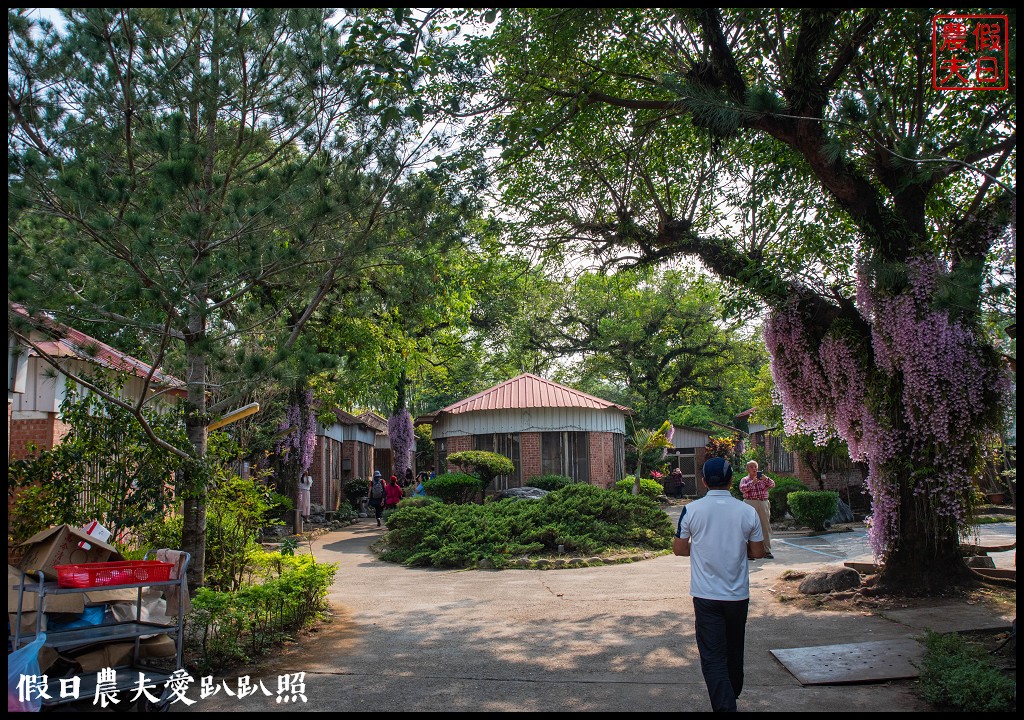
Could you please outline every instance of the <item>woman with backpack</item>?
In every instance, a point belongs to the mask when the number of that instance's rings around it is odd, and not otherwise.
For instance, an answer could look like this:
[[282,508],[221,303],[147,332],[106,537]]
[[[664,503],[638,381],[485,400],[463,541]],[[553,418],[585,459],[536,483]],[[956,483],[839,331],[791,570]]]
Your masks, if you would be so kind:
[[382,525],[381,520],[387,497],[387,491],[380,471],[375,471],[369,489],[369,505],[373,508],[378,528]]

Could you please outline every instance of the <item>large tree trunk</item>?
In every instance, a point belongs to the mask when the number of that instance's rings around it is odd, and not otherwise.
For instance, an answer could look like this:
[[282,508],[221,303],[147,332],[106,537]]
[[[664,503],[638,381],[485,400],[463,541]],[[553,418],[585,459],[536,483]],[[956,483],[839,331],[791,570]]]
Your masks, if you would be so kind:
[[885,561],[879,583],[887,590],[926,595],[934,594],[952,586],[971,584],[977,581],[964,561],[960,548],[960,539],[956,528],[952,522],[947,531],[937,533],[929,525],[929,519],[934,523],[934,514],[930,513],[927,507],[929,500],[921,495],[915,497],[909,482],[903,482],[901,486],[900,517],[900,533]]
[[200,311],[194,310],[189,322],[189,334],[186,342],[188,399],[188,412],[186,418],[186,429],[189,440],[192,445],[193,459],[185,469],[182,548],[191,554],[191,563],[189,569],[189,585],[193,588],[203,585],[205,574],[207,474],[205,470],[209,419],[206,412],[206,361],[198,342],[205,336],[205,321]]

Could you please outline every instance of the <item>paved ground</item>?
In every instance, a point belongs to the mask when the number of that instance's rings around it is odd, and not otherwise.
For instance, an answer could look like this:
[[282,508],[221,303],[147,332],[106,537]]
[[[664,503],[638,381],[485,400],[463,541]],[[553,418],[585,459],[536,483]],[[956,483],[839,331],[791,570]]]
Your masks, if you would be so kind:
[[[710,710],[694,642],[688,559],[665,556],[633,564],[568,570],[449,571],[405,568],[376,560],[367,547],[381,532],[366,521],[322,537],[313,544],[317,560],[339,562],[340,568],[330,599],[340,616],[331,628],[292,647],[253,670],[234,670],[225,676],[231,686],[240,675],[260,676],[274,697],[252,696],[240,701],[221,692],[190,707],[194,711],[642,711]],[[776,602],[768,591],[784,568],[809,569],[847,559],[869,559],[862,536],[850,533],[819,538],[788,538],[775,544],[775,560],[751,563],[751,607],[747,630],[746,659],[747,682],[738,706],[747,711],[928,711],[904,683],[846,686],[802,687],[770,653],[770,649],[900,638],[920,634],[918,615],[892,620],[872,615],[803,610]],[[305,671],[306,704],[275,703],[279,674]],[[992,621],[986,610],[958,605],[955,614],[976,613],[978,622]],[[1016,533],[1013,524],[985,533]],[[939,618],[950,615],[939,606],[930,610]]]

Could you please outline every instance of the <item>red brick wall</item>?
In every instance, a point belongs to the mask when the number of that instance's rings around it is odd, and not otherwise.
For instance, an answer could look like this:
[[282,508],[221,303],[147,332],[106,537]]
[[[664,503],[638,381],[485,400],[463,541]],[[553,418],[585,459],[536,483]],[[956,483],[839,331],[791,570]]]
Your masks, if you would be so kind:
[[61,421],[55,413],[48,413],[45,419],[29,419],[9,420],[9,459],[14,460],[27,458],[32,454],[27,447],[29,442],[33,442],[40,449],[46,450],[51,449],[63,439],[70,429],[70,426]]
[[331,440],[322,436],[319,436],[314,450],[312,463],[309,469],[309,473],[313,480],[310,495],[311,503],[324,504],[325,490],[325,456],[326,444]]
[[699,447],[695,449],[694,461],[695,465],[696,486],[697,496],[702,497],[707,494],[707,489],[703,482],[703,477],[702,468],[707,459],[705,448]]
[[541,469],[541,433],[535,432],[528,433],[520,433],[520,456],[523,485],[528,485],[529,480],[542,474]]
[[[447,438],[447,454],[450,455],[457,452],[468,451],[473,449],[473,436],[456,436]],[[450,472],[455,470],[454,466],[448,464],[443,470],[443,472]]]
[[589,432],[590,483],[602,487],[611,487],[614,477],[614,457],[613,434],[605,432]]

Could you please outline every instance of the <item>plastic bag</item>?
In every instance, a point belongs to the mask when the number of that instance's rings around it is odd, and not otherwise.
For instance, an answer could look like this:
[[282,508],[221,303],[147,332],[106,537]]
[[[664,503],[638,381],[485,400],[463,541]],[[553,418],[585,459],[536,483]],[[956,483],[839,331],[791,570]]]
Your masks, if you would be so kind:
[[8,712],[39,712],[42,702],[38,692],[32,692],[29,699],[22,700],[20,696],[25,690],[21,689],[23,676],[39,676],[41,672],[38,655],[46,640],[46,633],[41,633],[33,642],[15,651],[8,656]]

